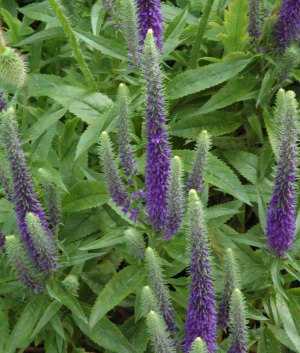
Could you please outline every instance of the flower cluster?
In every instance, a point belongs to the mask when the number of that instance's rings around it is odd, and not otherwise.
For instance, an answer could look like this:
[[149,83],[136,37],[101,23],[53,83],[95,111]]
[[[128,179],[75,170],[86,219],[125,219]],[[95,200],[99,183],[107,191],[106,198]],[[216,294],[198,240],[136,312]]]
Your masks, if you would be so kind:
[[259,38],[261,31],[260,16],[261,6],[262,0],[249,0],[249,8],[250,6],[249,15],[249,23],[248,30],[250,37],[257,38]]
[[140,35],[140,45],[143,46],[148,30],[152,29],[156,45],[161,52],[162,48],[162,42],[163,18],[162,16],[160,0],[137,0],[137,7],[138,19]]
[[146,203],[147,201],[146,211],[150,222],[156,231],[160,230],[164,227],[166,220],[166,211],[168,186],[171,163],[171,152],[168,140],[166,124],[165,109],[162,80],[159,63],[159,54],[155,44],[152,30],[148,30],[145,41],[144,52],[144,74],[146,86],[146,132],[147,144],[146,149],[147,153],[146,160],[146,173],[145,177],[146,191]]
[[216,348],[216,339],[217,317],[214,293],[209,256],[209,250],[207,242],[206,229],[202,205],[197,195],[195,190],[190,190],[189,195],[189,225],[190,247],[190,278],[191,284],[189,289],[190,293],[188,301],[188,305],[187,316],[185,324],[186,330],[186,335],[184,345],[184,351],[188,353],[192,344],[197,337],[201,337],[206,344],[208,353],[212,353]]
[[279,18],[275,25],[273,35],[277,43],[278,49],[279,51],[284,52],[286,48],[290,45],[292,41],[296,40],[300,34],[300,0],[283,0],[280,7],[279,12]]
[[296,221],[295,198],[295,187],[298,161],[297,163],[298,149],[297,145],[298,141],[298,122],[297,105],[294,92],[288,91],[284,97],[284,92],[280,91],[278,95],[282,96],[281,100],[277,99],[277,104],[280,101],[283,107],[277,107],[277,112],[284,112],[280,118],[274,119],[280,123],[277,127],[281,131],[276,135],[281,137],[281,141],[278,141],[279,147],[279,156],[276,171],[275,180],[275,184],[268,209],[266,221],[266,235],[270,251],[279,257],[284,257],[287,250],[291,249],[295,237]]

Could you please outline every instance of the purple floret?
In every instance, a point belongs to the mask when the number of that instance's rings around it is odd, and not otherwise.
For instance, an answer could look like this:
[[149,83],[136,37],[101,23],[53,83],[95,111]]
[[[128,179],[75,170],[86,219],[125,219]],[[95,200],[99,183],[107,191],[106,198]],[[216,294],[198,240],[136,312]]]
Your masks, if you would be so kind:
[[137,9],[139,27],[140,41],[140,45],[143,46],[146,36],[148,29],[152,29],[156,44],[159,50],[162,50],[162,42],[163,36],[162,37],[163,24],[162,26],[163,20],[161,8],[160,0],[137,0]]
[[277,43],[279,51],[284,52],[286,48],[290,45],[292,41],[297,39],[300,34],[300,0],[283,0],[280,7],[279,12],[279,18],[275,25],[273,35]]

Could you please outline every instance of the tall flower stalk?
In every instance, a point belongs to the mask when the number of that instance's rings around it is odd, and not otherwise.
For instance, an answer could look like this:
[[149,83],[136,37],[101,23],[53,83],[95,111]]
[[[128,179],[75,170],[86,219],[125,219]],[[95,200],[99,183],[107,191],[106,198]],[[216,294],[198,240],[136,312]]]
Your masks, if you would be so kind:
[[283,0],[280,7],[279,12],[279,16],[278,20],[275,25],[273,35],[277,43],[278,49],[279,51],[284,52],[286,48],[290,45],[292,41],[296,40],[300,35],[300,0]]
[[14,115],[15,113],[13,108],[9,108],[9,109],[1,113],[1,142],[5,149],[7,159],[10,165],[10,169],[12,177],[12,181],[14,190],[13,199],[17,216],[17,221],[20,231],[22,239],[26,247],[29,258],[31,261],[35,262],[37,267],[48,274],[53,269],[57,268],[56,258],[45,267],[41,259],[37,249],[27,227],[26,220],[26,216],[28,212],[34,213],[39,219],[45,235],[50,244],[54,245],[54,240],[52,236],[47,222],[45,213],[36,195],[33,190],[33,185],[20,142],[18,135],[18,129]]
[[153,291],[154,291],[156,297],[160,312],[170,332],[176,331],[175,316],[174,311],[171,304],[168,290],[166,287],[160,262],[160,259],[152,248],[148,247],[146,250],[145,255],[146,264]]
[[231,301],[230,309],[231,323],[231,331],[232,331],[230,344],[229,348],[228,353],[246,353],[247,343],[247,331],[245,313],[245,308],[243,296],[239,289],[235,289],[232,294]]
[[190,249],[190,285],[189,289],[190,293],[188,301],[187,317],[185,322],[186,334],[184,345],[184,349],[185,353],[189,353],[192,344],[197,337],[201,337],[206,344],[208,353],[212,353],[216,348],[216,339],[217,317],[212,277],[211,272],[209,253],[209,249],[207,241],[207,233],[202,205],[195,190],[190,190],[189,195],[189,227]]
[[262,0],[249,0],[249,8],[250,6],[249,13],[249,23],[248,30],[250,37],[251,37],[258,39],[261,33],[261,25],[260,21],[261,21],[260,15],[261,11],[261,4]]
[[195,156],[192,170],[188,179],[186,187],[186,191],[187,193],[192,189],[199,191],[201,191],[203,182],[203,176],[207,161],[208,153],[211,146],[210,137],[206,130],[203,130],[198,137],[195,152]]
[[130,100],[128,88],[125,84],[121,83],[119,86],[118,95],[119,112],[118,133],[118,147],[122,166],[125,172],[125,176],[129,176],[136,173],[136,171],[134,167],[136,164],[132,150],[130,142],[131,138],[130,139],[129,128],[130,108],[129,103],[130,105]]
[[166,123],[165,103],[163,92],[162,77],[159,64],[159,54],[155,44],[152,30],[148,30],[145,42],[143,63],[146,88],[146,130],[147,144],[146,149],[147,153],[146,162],[146,173],[145,177],[146,191],[146,211],[150,222],[157,232],[164,227],[166,219],[167,191],[171,164],[171,152],[169,144]]
[[172,160],[172,166],[171,170],[170,181],[168,191],[167,203],[166,222],[166,226],[167,230],[164,234],[164,239],[170,239],[170,237],[180,229],[181,223],[183,218],[184,206],[184,198],[182,180],[182,173],[183,175],[181,159],[176,155]]
[[161,52],[162,48],[162,43],[163,37],[162,33],[163,29],[163,20],[160,0],[137,0],[137,10],[139,27],[140,39],[140,45],[143,46],[148,30],[152,29],[155,42],[157,47]]
[[224,328],[228,327],[230,323],[230,314],[229,316],[230,308],[230,302],[232,293],[235,288],[239,288],[239,274],[237,262],[232,249],[228,248],[225,253],[223,258],[224,280],[224,285],[219,306],[218,317],[218,326]]
[[99,156],[102,161],[104,172],[109,189],[110,194],[112,199],[116,204],[118,206],[123,206],[123,212],[127,213],[129,209],[130,201],[129,196],[127,192],[119,175],[114,159],[114,154],[112,148],[111,142],[109,136],[106,132],[102,132],[100,139]]
[[[296,221],[295,198],[295,187],[298,162],[297,163],[298,149],[297,145],[298,141],[298,118],[297,109],[298,105],[296,101],[294,92],[288,91],[285,95],[285,112],[282,118],[282,123],[278,128],[282,131],[277,135],[282,137],[279,143],[279,156],[275,176],[275,184],[267,212],[266,225],[266,236],[270,251],[279,257],[284,258],[287,250],[291,249],[295,237]],[[282,111],[278,107],[276,111]]]

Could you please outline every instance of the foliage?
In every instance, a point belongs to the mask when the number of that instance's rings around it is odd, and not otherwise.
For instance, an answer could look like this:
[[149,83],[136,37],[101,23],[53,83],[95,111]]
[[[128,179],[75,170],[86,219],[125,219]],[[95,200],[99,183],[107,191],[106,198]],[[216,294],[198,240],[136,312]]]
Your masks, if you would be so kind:
[[[160,27],[154,32],[162,49],[158,51],[147,27],[142,29],[143,38],[138,38],[134,13],[127,14],[123,1],[95,0],[1,0],[0,61],[0,111],[5,108],[4,98],[10,108],[0,114],[0,248],[0,353],[39,351],[49,353],[120,353],[152,353],[158,350],[184,353],[185,327],[192,279],[204,272],[202,263],[209,263],[217,311],[222,300],[225,270],[223,257],[230,248],[239,270],[238,290],[247,328],[241,351],[247,346],[247,353],[300,352],[300,201],[297,186],[293,190],[293,246],[285,248],[281,259],[269,251],[265,230],[269,228],[268,207],[274,187],[276,166],[282,155],[281,140],[288,144],[292,139],[281,135],[285,130],[281,123],[288,108],[281,110],[279,87],[294,99],[293,119],[300,99],[300,69],[296,45],[298,38],[284,51],[277,44],[278,31],[274,36],[274,26],[285,8],[279,0],[260,0],[260,34],[252,37],[249,22],[251,8],[247,0],[168,0],[160,3],[164,21],[162,43]],[[189,257],[198,238],[190,240],[189,231],[193,226],[187,203],[189,177],[194,173],[200,176],[196,194],[204,208],[198,220],[205,229],[205,261],[199,256],[193,266]],[[27,249],[20,227],[20,216],[15,204],[19,194],[12,188],[17,183],[19,189],[32,195],[36,212],[23,202],[23,227],[29,227],[35,239]],[[237,326],[233,321],[230,329],[216,331],[216,352],[227,353]],[[211,350],[215,342],[206,343],[205,336],[196,331],[185,353]],[[14,158],[21,157],[22,166],[11,176],[8,148]],[[9,133],[2,128],[5,114],[14,114],[19,128],[12,123]],[[36,256],[36,248],[43,249],[43,257],[39,252],[36,263],[27,258],[29,249]],[[164,160],[156,170],[148,155],[156,162],[165,148]],[[116,185],[117,181],[125,200],[116,204]],[[291,183],[296,180],[299,169],[295,156],[293,178],[284,177]],[[56,263],[40,273],[46,257]],[[157,18],[161,19],[159,1],[152,0]],[[145,303],[145,285],[150,290],[152,303]],[[25,190],[16,182],[25,175],[27,179]],[[147,217],[150,202],[157,219]],[[290,134],[296,138],[299,122],[294,119],[295,126]],[[234,305],[233,317],[239,317],[239,305]],[[144,1],[130,1],[131,10]],[[128,33],[135,33],[134,44],[128,40]],[[125,17],[130,30],[121,25]],[[172,325],[164,321],[170,313]],[[154,118],[160,119],[158,128],[153,122]],[[145,36],[146,50],[140,47]],[[43,223],[38,218],[38,212],[44,215]],[[207,136],[207,144],[198,139]],[[176,164],[171,168],[171,154]],[[32,290],[25,287],[32,280]],[[163,193],[164,204],[159,203]]]

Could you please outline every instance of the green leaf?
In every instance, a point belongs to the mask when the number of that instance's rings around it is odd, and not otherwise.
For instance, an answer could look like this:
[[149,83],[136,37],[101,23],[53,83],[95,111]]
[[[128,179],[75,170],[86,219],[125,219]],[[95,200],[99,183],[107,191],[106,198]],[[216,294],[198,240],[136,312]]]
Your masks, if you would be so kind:
[[64,36],[64,32],[62,28],[63,27],[51,27],[53,28],[48,28],[43,30],[36,33],[16,44],[13,46],[21,47],[21,46],[39,42],[55,38]]
[[65,306],[75,315],[87,325],[88,321],[82,309],[77,300],[73,295],[61,282],[55,281],[53,279],[52,284],[52,289],[53,291]]
[[62,305],[62,303],[55,300],[47,307],[47,308],[40,319],[38,323],[31,336],[31,339],[35,338],[34,337],[45,325],[57,312],[61,307]]
[[219,187],[224,191],[232,195],[238,199],[250,205],[251,205],[250,201],[247,194],[244,189],[241,183],[237,177],[231,169],[223,162],[216,157],[210,154],[208,160],[207,166],[204,175],[204,180],[207,182]]
[[102,4],[102,2],[103,1],[99,0],[93,5],[91,12],[91,20],[93,35],[97,36],[99,34],[104,18],[106,12]]
[[55,17],[54,13],[49,7],[46,1],[41,3],[35,4],[31,4],[27,6],[23,7],[20,8],[19,11],[29,18],[40,21],[48,23],[53,27],[56,27],[61,25],[60,21]]
[[129,59],[123,46],[117,43],[116,42],[106,38],[98,36],[96,36],[90,33],[76,29],[74,32],[78,38],[79,38],[94,49],[98,50],[105,55],[118,59],[125,61],[129,61]]
[[213,136],[217,136],[232,132],[242,125],[243,120],[240,116],[235,116],[235,112],[219,111],[215,111],[214,113],[210,113],[201,115],[189,116],[181,119],[171,126],[168,134],[189,139],[193,138],[197,138],[202,130],[207,130],[207,132]]
[[[107,96],[97,92],[93,92],[80,88],[68,85],[64,85],[54,86],[51,84],[53,75],[46,75],[35,74],[29,75],[28,84],[30,87],[30,94],[36,97],[43,96],[50,97],[65,107],[76,116],[80,118],[84,121],[90,124],[113,106],[112,101]],[[42,75],[48,83],[45,87],[43,81],[41,81]]]
[[114,308],[119,303],[142,283],[146,275],[146,271],[144,267],[131,265],[132,266],[128,266],[117,273],[107,284],[98,297],[92,311],[90,321],[90,326],[93,328],[98,321],[110,310]]
[[296,302],[294,298],[290,295],[285,294],[287,301],[280,293],[276,293],[276,303],[279,314],[286,332],[289,337],[293,343],[297,351],[300,352],[300,326],[298,318],[299,316],[299,307]]
[[258,353],[281,353],[281,351],[279,343],[277,339],[274,334],[269,328],[265,327],[264,330],[264,331],[259,341],[258,342]]
[[178,261],[187,265],[188,265],[189,261],[189,258],[187,258],[186,253],[186,244],[184,243],[175,243],[171,242],[173,243],[168,243],[164,246],[163,247],[169,255],[170,256]]
[[264,231],[266,230],[266,223],[267,207],[265,202],[262,196],[262,194],[260,189],[258,186],[257,190],[258,198],[258,208],[259,218],[261,226]]
[[186,8],[177,16],[169,23],[169,25],[164,33],[163,55],[165,57],[170,53],[180,44],[182,40],[179,39],[182,32],[185,26],[188,14],[188,8]]
[[251,62],[252,58],[243,60],[229,61],[208,65],[195,70],[189,70],[175,76],[167,85],[167,94],[169,100],[175,99],[186,96],[193,93],[199,92],[203,90],[217,85],[235,76],[247,66]]
[[[112,352],[121,353],[138,353],[127,340],[117,327],[108,319],[104,317],[96,323],[92,330],[89,325],[84,323],[77,317],[73,315],[76,323],[82,332],[93,341],[97,344]],[[90,317],[91,309],[86,306],[83,306],[83,309],[86,315]]]
[[103,130],[103,126],[106,120],[107,115],[98,118],[94,121],[87,128],[82,134],[80,137],[76,150],[76,154],[75,159],[76,159],[85,151],[91,146],[98,141],[100,134]]
[[205,218],[207,222],[207,225],[210,230],[213,229],[217,228],[221,225],[228,221],[230,219],[236,214],[238,213],[243,204],[241,201],[234,201],[230,202],[224,203],[210,207],[206,210]]
[[28,303],[25,307],[23,311],[10,336],[9,342],[5,352],[8,353],[15,353],[16,348],[20,348],[20,347],[29,345],[30,341],[30,333],[38,319],[40,311],[44,303],[44,296],[34,296]]
[[277,141],[274,124],[274,120],[271,114],[266,110],[264,110],[263,116],[269,139],[271,145],[275,156],[278,157]]
[[273,66],[271,66],[265,74],[264,78],[263,79],[258,97],[256,103],[256,108],[257,108],[265,96],[270,93],[270,91],[277,78],[278,77],[273,78]]
[[22,141],[21,139],[22,144],[23,144],[29,141],[35,140],[39,137],[51,126],[61,118],[64,116],[68,109],[66,107],[55,112],[50,113],[50,114],[47,112],[42,116],[40,118],[37,122],[30,127],[22,137]]
[[222,153],[232,166],[242,175],[247,179],[254,184],[258,181],[259,169],[259,157],[255,154],[243,151],[235,150],[236,151],[233,150],[229,151],[223,151]]
[[82,211],[82,210],[98,206],[103,204],[109,201],[110,197],[106,184],[107,183],[96,181],[90,181],[86,180],[77,184],[69,190],[69,194],[65,195],[62,200],[62,209],[64,212],[68,212],[72,213]]
[[80,250],[91,250],[98,249],[110,246],[117,244],[124,243],[125,241],[124,232],[127,227],[123,227],[115,230],[109,233],[102,238],[87,245],[80,248]]
[[223,87],[206,102],[197,112],[197,114],[203,114],[208,113],[235,103],[238,100],[240,100],[248,93],[253,89],[257,82],[257,80],[252,78],[246,78],[248,79],[243,78],[238,80],[227,82],[225,86]]
[[280,276],[281,276],[280,272],[280,268],[281,262],[280,258],[275,258],[271,266],[271,276],[276,288],[281,295],[286,298],[287,298],[287,296],[282,287],[280,281]]
[[146,350],[148,339],[149,341],[145,320],[139,320],[139,321],[135,323],[135,319],[132,315],[120,328],[124,335],[129,341],[131,345],[135,348],[137,352],[142,353]]
[[278,341],[290,349],[291,351],[296,352],[298,352],[297,351],[293,343],[290,339],[286,332],[282,329],[280,329],[276,327],[269,323],[267,323],[268,327],[274,334]]
[[223,43],[225,47],[225,53],[235,52],[239,51],[243,51],[247,48],[248,29],[249,21],[248,19],[249,5],[247,0],[235,0],[230,2],[228,6],[228,10],[224,10],[224,25],[226,29],[227,34],[220,33],[217,37],[217,39],[220,39]]

